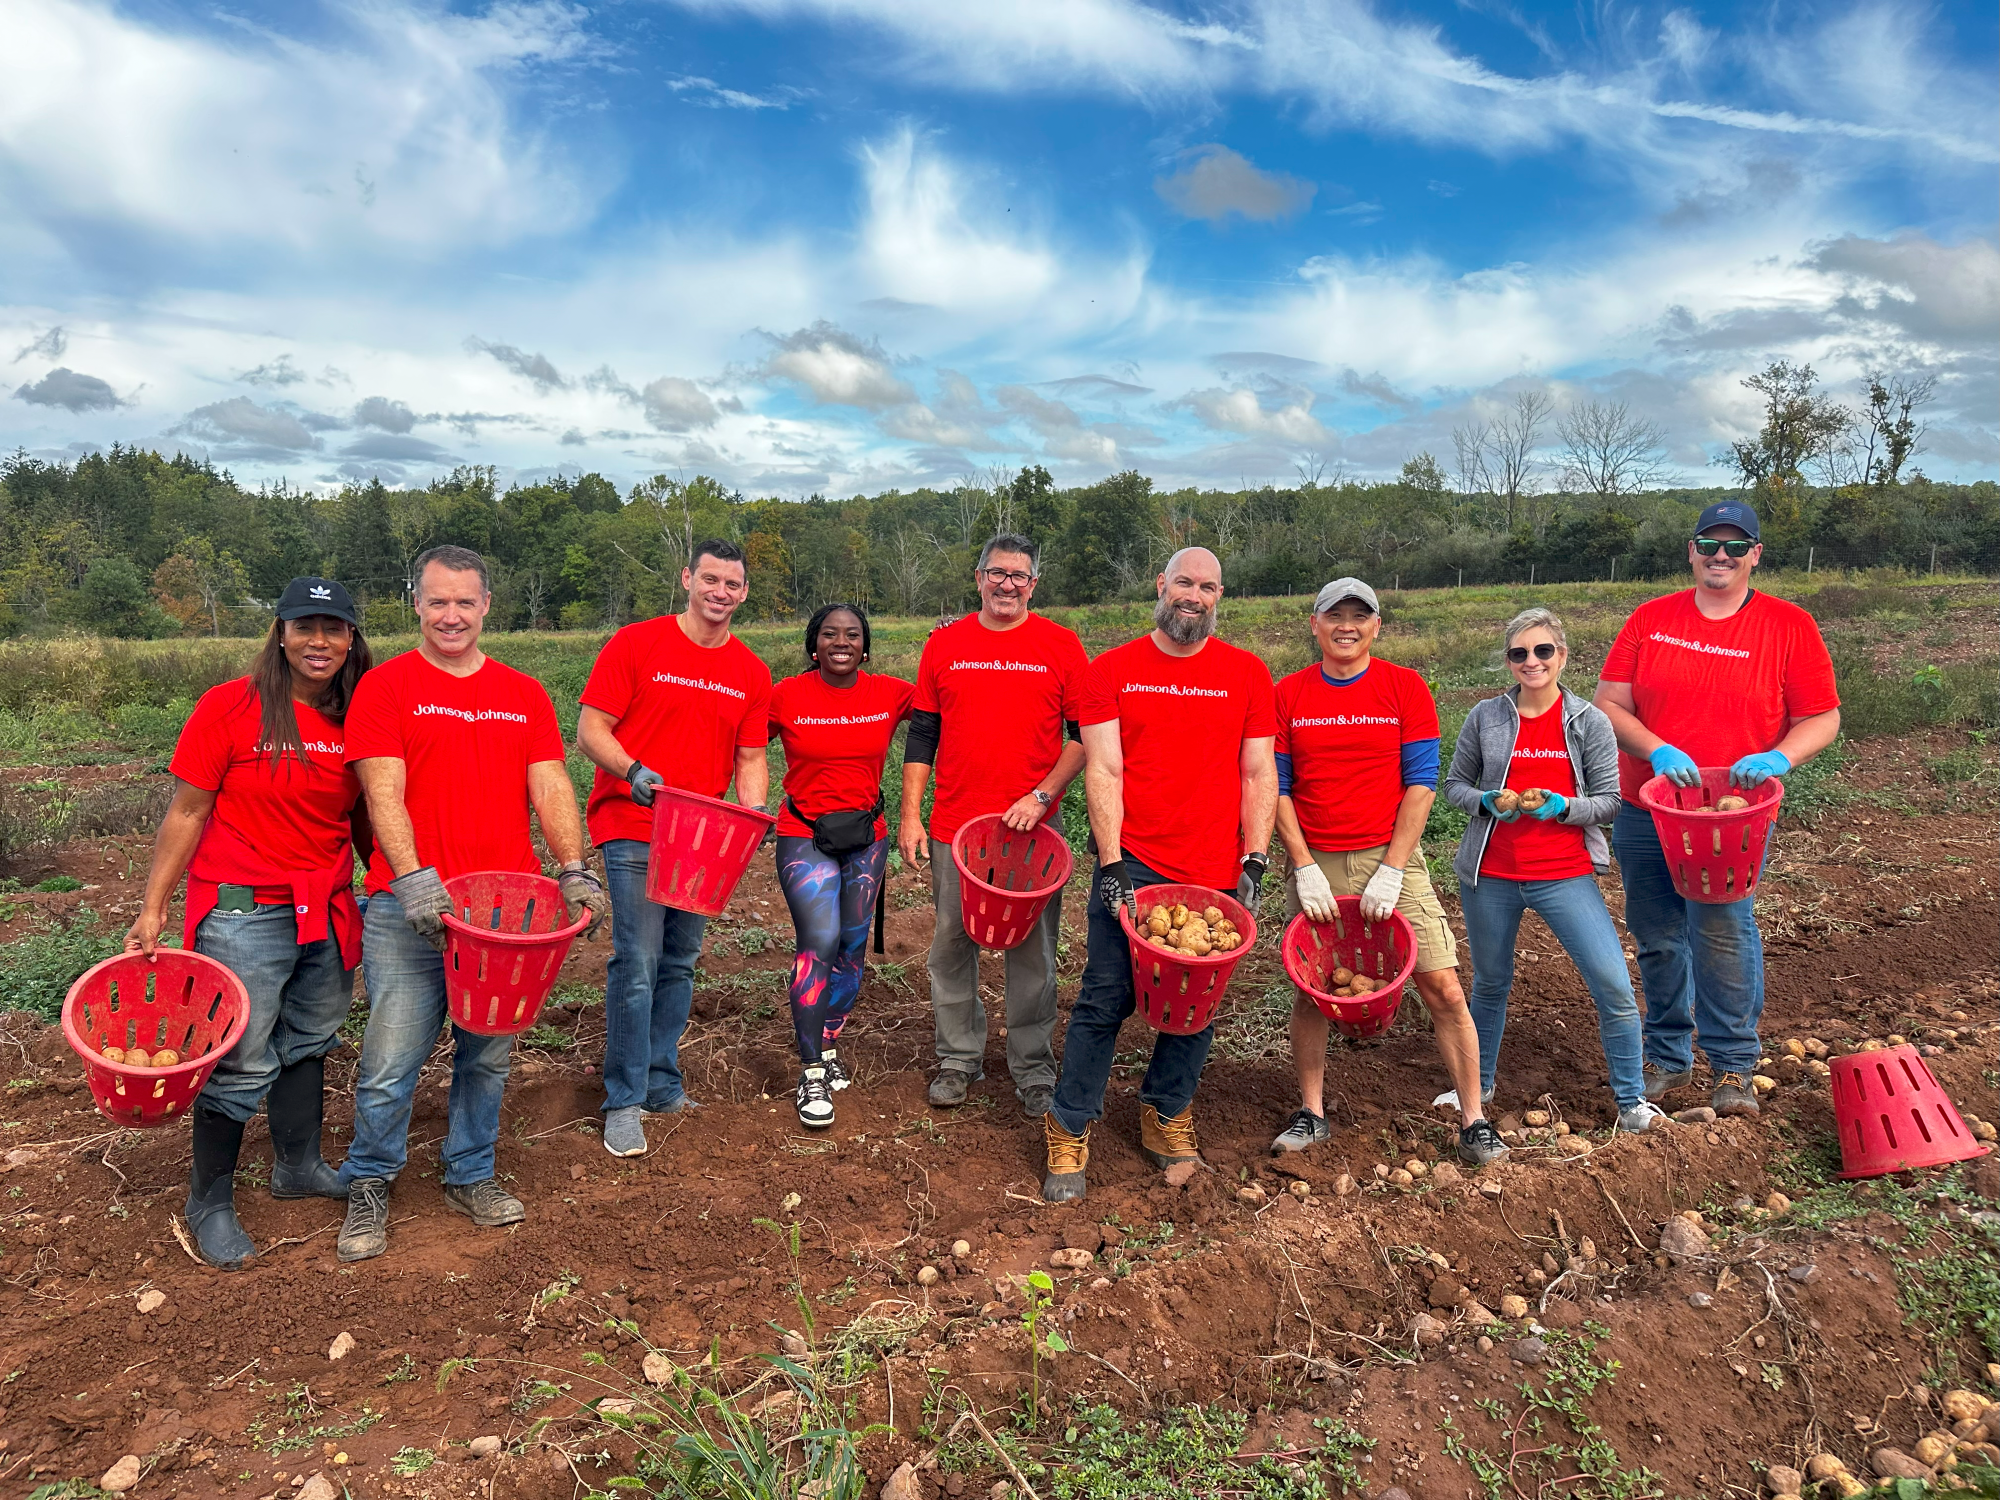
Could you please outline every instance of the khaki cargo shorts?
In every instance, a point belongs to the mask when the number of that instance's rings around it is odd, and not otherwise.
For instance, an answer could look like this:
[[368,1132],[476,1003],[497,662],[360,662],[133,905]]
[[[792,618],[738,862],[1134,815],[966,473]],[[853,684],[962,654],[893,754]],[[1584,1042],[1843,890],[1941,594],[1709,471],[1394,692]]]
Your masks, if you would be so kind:
[[[1457,943],[1431,880],[1421,850],[1414,852],[1405,870],[1405,878],[1397,907],[1416,931],[1418,953],[1414,972],[1425,973],[1457,968]],[[1384,858],[1387,844],[1372,849],[1335,852],[1313,851],[1313,857],[1336,895],[1359,895]],[[1286,920],[1300,912],[1294,879],[1288,875],[1285,884]]]

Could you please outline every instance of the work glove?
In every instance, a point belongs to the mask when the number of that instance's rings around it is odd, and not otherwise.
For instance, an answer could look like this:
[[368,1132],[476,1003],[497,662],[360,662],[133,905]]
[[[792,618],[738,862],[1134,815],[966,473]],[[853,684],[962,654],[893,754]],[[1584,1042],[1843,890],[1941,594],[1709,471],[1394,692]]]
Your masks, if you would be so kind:
[[1782,776],[1792,768],[1789,758],[1775,750],[1743,757],[1734,763],[1730,770],[1730,784],[1741,787],[1755,787],[1773,776]]
[[1502,822],[1512,822],[1520,816],[1519,810],[1503,811],[1496,807],[1495,801],[1501,789],[1483,792],[1479,803],[1487,816]]
[[1544,791],[1545,800],[1540,807],[1531,811],[1530,816],[1541,821],[1555,821],[1560,819],[1568,804],[1568,799],[1552,791]]
[[1395,909],[1403,888],[1405,873],[1403,869],[1389,865],[1385,862],[1371,875],[1361,895],[1360,906],[1363,919],[1370,923],[1384,922]]
[[590,913],[591,920],[583,935],[593,938],[599,932],[610,904],[607,892],[598,877],[584,864],[565,865],[558,874],[558,885],[566,906],[569,922],[575,923],[586,910]]
[[1100,864],[1097,877],[1097,886],[1099,898],[1107,910],[1115,913],[1121,904],[1127,909],[1135,929],[1139,923],[1136,891],[1123,859]]
[[1262,853],[1253,853],[1243,856],[1241,863],[1241,871],[1235,890],[1236,899],[1254,915],[1258,911],[1262,880],[1268,867],[1268,856]]
[[453,910],[453,903],[435,866],[425,866],[390,881],[390,890],[400,903],[406,920],[412,929],[441,954],[447,946],[447,935],[443,920],[444,915]]
[[1701,781],[1699,768],[1693,760],[1682,751],[1672,745],[1662,744],[1651,753],[1649,760],[1654,773],[1664,776],[1674,784],[1687,787],[1698,786]]
[[664,778],[640,762],[635,761],[626,776],[629,786],[629,793],[633,801],[641,807],[649,808],[653,807],[656,790],[664,785]]
[[1326,876],[1314,861],[1296,867],[1294,874],[1294,887],[1300,907],[1311,920],[1322,923],[1333,919],[1335,908],[1334,897]]

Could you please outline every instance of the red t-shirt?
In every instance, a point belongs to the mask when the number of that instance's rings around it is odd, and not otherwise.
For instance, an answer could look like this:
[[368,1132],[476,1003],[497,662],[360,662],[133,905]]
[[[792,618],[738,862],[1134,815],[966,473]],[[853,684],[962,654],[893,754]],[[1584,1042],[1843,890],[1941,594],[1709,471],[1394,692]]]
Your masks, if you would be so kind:
[[[1550,820],[1542,822],[1525,813],[1512,822],[1495,821],[1480,866],[1481,875],[1520,881],[1560,880],[1593,873],[1582,827]],[[1577,785],[1564,734],[1562,705],[1560,701],[1538,717],[1521,719],[1504,787],[1518,791],[1540,788],[1573,798]]]
[[[261,701],[248,676],[216,686],[204,693],[182,729],[169,769],[174,776],[196,788],[217,793],[209,827],[223,830],[263,857],[272,868],[292,872],[324,872],[351,858],[350,814],[360,794],[358,780],[344,759],[345,729],[302,702],[293,705],[307,760],[303,766],[291,755],[280,760],[261,754]],[[257,888],[257,900],[291,904],[291,887]]]
[[1402,748],[1407,743],[1436,739],[1441,735],[1435,702],[1421,673],[1375,657],[1359,676],[1340,686],[1329,680],[1321,663],[1315,662],[1284,679],[1277,687],[1277,753],[1291,756],[1291,800],[1309,848],[1329,853],[1376,848],[1388,844],[1403,795]]
[[[1711,621],[1701,614],[1691,589],[1646,602],[1632,613],[1610,648],[1599,680],[1630,684],[1638,721],[1705,767],[1727,767],[1742,757],[1774,748],[1788,731],[1789,721],[1834,710],[1840,704],[1830,658],[1815,619],[1800,606],[1756,590],[1730,618]],[[1641,786],[1654,775],[1648,761],[1620,752],[1620,795],[1636,804]]]
[[[400,757],[407,767],[404,798],[421,864],[436,866],[442,878],[489,870],[540,873],[541,867],[529,833],[528,767],[534,763],[565,760],[564,744],[550,697],[537,680],[490,657],[470,677],[451,676],[412,649],[373,669],[360,680],[345,720],[347,761]],[[393,874],[378,841],[365,884],[370,894],[387,890]]]
[[1193,657],[1169,656],[1147,635],[1104,653],[1091,664],[1085,683],[1079,723],[1088,726],[1118,720],[1123,757],[1123,819],[1120,848],[1166,878],[1230,892],[1240,875],[1242,782],[1241,747],[1244,740],[1272,737],[1276,732],[1273,685],[1265,663],[1246,650],[1211,637]]
[[[862,810],[873,806],[880,795],[883,766],[896,729],[908,713],[915,687],[902,679],[863,672],[845,689],[830,688],[816,670],[780,680],[773,689],[769,708],[787,759],[783,786],[788,799],[810,819],[837,810]],[[786,806],[778,812],[777,835],[809,838],[812,830]],[[886,819],[876,818],[875,838],[886,835]]]
[[1033,613],[1010,631],[988,629],[974,613],[936,631],[924,644],[912,707],[941,715],[930,838],[949,844],[965,821],[985,814],[1000,813],[1033,789],[1055,765],[1063,747],[1064,719],[1077,719],[1083,680],[1090,663],[1076,633]]
[[[734,774],[736,748],[765,746],[772,679],[768,667],[733,634],[720,647],[701,647],[688,638],[677,617],[670,614],[620,628],[600,651],[580,700],[615,719],[619,744],[673,787],[712,797],[723,796]],[[591,838],[600,845],[614,839],[650,840],[653,812],[634,803],[622,775],[597,769],[587,807]]]

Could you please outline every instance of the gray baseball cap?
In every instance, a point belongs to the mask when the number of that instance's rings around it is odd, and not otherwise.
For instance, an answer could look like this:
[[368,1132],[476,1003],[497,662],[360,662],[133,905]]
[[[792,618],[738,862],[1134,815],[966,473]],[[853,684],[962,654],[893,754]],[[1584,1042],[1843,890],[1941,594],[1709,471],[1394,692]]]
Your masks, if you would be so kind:
[[1344,577],[1328,583],[1319,592],[1314,603],[1313,614],[1327,612],[1344,600],[1355,599],[1365,604],[1370,611],[1379,615],[1380,607],[1376,592],[1366,583],[1353,577]]

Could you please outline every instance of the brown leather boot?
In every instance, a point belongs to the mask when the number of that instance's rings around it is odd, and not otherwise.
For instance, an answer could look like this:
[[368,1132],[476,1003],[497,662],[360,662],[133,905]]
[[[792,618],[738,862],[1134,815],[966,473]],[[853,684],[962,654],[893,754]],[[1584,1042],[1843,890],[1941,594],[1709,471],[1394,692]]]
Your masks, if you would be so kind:
[[1170,1118],[1162,1117],[1152,1105],[1142,1105],[1140,1113],[1141,1133],[1141,1153],[1152,1165],[1164,1169],[1180,1162],[1199,1159],[1199,1147],[1193,1122],[1191,1105],[1180,1114]]
[[1079,1135],[1072,1135],[1061,1123],[1052,1109],[1044,1117],[1047,1152],[1047,1168],[1041,1194],[1046,1202],[1056,1202],[1080,1199],[1085,1195],[1085,1171],[1089,1154],[1089,1126]]

